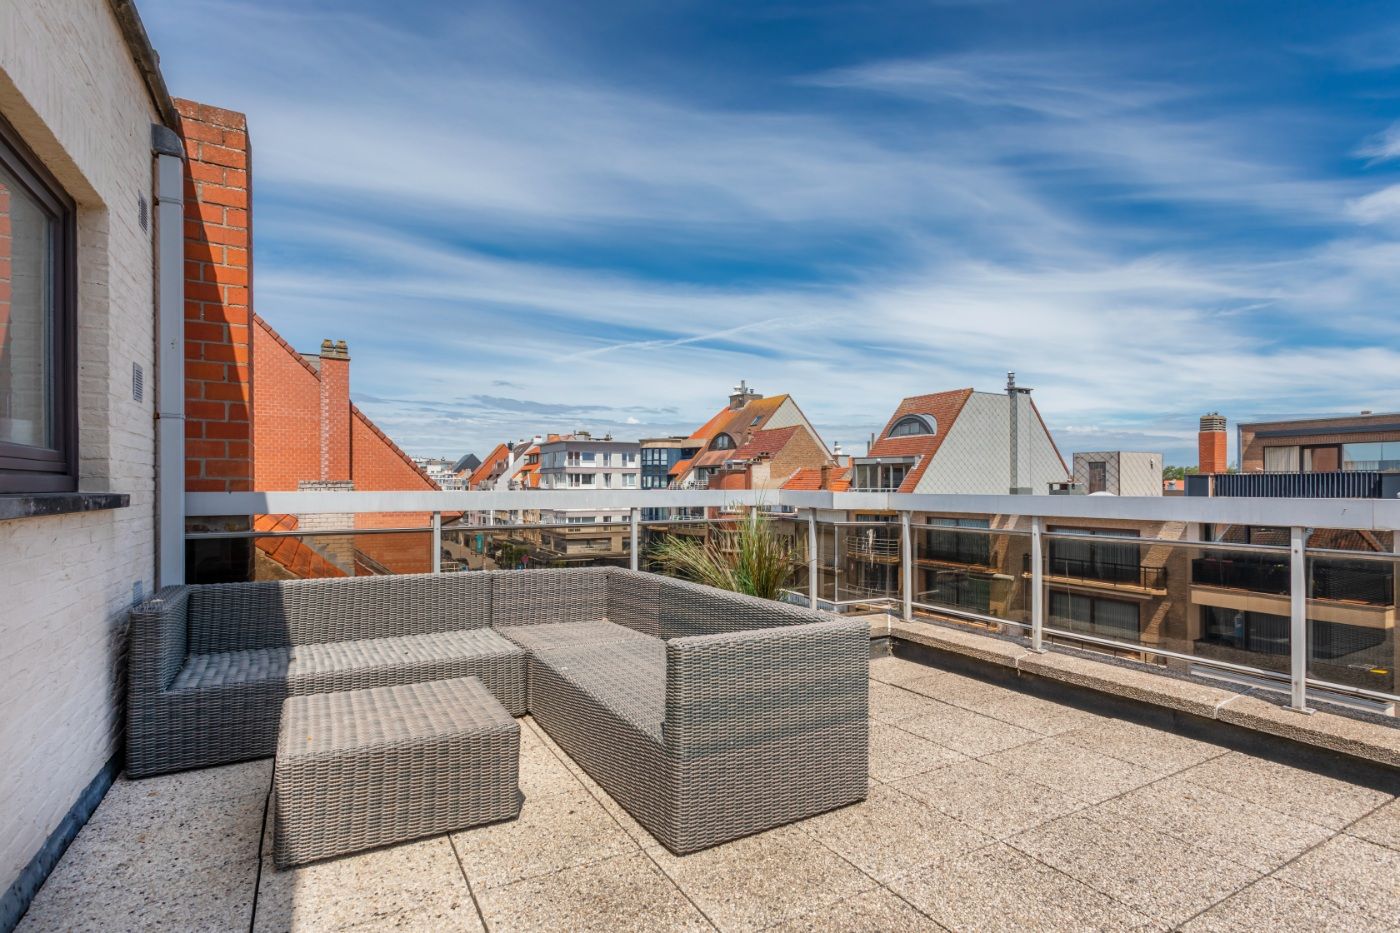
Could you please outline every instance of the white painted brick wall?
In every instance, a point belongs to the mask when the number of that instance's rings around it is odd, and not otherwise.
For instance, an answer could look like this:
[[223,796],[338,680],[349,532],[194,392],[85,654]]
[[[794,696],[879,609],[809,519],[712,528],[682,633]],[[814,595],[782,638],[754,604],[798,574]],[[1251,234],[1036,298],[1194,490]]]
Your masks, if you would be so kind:
[[[125,615],[136,581],[149,594],[154,576],[154,333],[152,239],[137,225],[138,194],[153,204],[150,126],[157,117],[106,0],[44,0],[40,3],[0,2],[0,110],[79,204],[79,374],[81,485],[86,490],[130,493],[131,507],[119,511],[0,522],[0,880],[0,891],[10,884],[119,745]],[[131,363],[140,362],[148,376],[144,403],[131,400]]]

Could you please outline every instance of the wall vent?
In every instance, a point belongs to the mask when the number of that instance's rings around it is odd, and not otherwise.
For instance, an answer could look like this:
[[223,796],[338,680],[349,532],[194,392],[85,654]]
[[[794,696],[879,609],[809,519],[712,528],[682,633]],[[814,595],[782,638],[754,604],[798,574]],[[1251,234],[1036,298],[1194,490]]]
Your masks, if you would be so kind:
[[143,401],[144,393],[144,374],[142,366],[139,363],[133,362],[132,369],[132,396],[134,401],[140,403]]
[[143,232],[149,232],[149,204],[144,194],[138,194],[138,224]]

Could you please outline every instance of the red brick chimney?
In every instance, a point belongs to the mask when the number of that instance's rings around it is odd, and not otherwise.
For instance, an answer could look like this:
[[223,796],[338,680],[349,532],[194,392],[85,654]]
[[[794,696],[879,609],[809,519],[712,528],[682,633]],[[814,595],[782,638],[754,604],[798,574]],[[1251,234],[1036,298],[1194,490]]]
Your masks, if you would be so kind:
[[326,339],[322,344],[319,358],[320,420],[320,481],[349,481],[351,477],[351,458],[349,376],[350,359],[346,342]]
[[833,465],[825,462],[820,468],[820,475],[819,490],[829,490],[831,487],[831,481]]
[[193,491],[244,491],[252,488],[251,288],[249,172],[249,148],[245,115],[178,98],[175,103],[188,159],[185,170],[185,267],[186,489]]
[[1211,413],[1201,417],[1198,439],[1198,469],[1201,474],[1214,474],[1227,472],[1227,449],[1226,418],[1216,413]]

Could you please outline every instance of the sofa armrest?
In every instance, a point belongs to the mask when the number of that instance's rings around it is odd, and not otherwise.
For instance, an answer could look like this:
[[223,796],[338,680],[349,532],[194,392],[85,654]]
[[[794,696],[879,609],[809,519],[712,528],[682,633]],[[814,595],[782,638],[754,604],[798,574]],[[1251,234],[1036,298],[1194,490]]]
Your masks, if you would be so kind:
[[824,621],[731,633],[673,638],[666,645],[666,702],[663,735],[668,753],[688,759],[758,745],[855,722],[864,729],[868,716],[870,632],[865,620],[832,618]]
[[151,597],[131,610],[128,640],[129,687],[132,698],[138,700],[168,689],[183,665],[187,654],[187,613],[191,588],[187,586],[170,586],[161,589]]

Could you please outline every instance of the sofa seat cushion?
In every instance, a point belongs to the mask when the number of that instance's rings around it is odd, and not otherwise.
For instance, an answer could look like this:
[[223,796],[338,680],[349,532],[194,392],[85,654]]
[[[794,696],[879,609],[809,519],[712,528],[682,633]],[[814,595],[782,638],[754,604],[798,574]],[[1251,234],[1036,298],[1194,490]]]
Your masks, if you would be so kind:
[[646,641],[655,640],[639,632],[606,620],[564,622],[499,626],[497,630],[512,642],[532,652],[624,642]]
[[[664,642],[645,636],[602,644],[580,645],[541,651],[535,654],[535,661],[602,708],[660,743],[665,712],[666,670],[666,650]],[[532,703],[568,702],[567,697],[560,698],[532,695]]]
[[189,655],[172,684],[171,690],[176,692],[281,682],[286,682],[292,650],[285,648],[257,649]]
[[524,651],[488,628],[447,632],[305,645],[293,647],[288,673],[290,693],[295,695],[384,686],[466,676],[479,676],[496,693],[491,672],[505,668],[517,671],[517,679],[523,679]]

